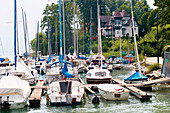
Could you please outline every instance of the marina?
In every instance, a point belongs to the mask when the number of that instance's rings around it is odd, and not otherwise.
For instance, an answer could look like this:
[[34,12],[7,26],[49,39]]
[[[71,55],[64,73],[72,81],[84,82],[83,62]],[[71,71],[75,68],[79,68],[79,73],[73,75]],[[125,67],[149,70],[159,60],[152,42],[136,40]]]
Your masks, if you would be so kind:
[[[162,21],[164,18],[168,20],[167,16],[161,14],[169,13],[161,10],[167,8],[164,2],[157,0],[152,0],[156,3],[152,3],[156,8],[154,9],[150,8],[148,0],[120,0],[112,1],[94,0],[96,1],[88,0],[47,0],[42,8],[36,6],[36,9],[41,9],[41,18],[37,19],[32,16],[36,14],[37,10],[32,11],[30,16],[30,10],[27,16],[26,12],[32,8],[27,9],[24,4],[29,2],[15,0],[12,4],[13,8],[12,18],[13,22],[5,22],[13,25],[13,31],[12,40],[1,34],[3,38],[0,37],[0,112],[5,113],[51,113],[62,112],[66,113],[75,112],[116,113],[120,112],[125,113],[151,113],[156,112],[169,113],[170,111],[170,44],[168,35],[169,25],[168,21]],[[34,30],[29,26],[33,26],[32,19],[35,19],[34,23]],[[10,31],[5,35],[11,35]],[[34,2],[31,7],[38,3]],[[0,25],[3,25],[0,20]],[[154,16],[154,21],[152,21]],[[20,21],[22,25],[21,28]],[[3,31],[0,27],[2,33]]]

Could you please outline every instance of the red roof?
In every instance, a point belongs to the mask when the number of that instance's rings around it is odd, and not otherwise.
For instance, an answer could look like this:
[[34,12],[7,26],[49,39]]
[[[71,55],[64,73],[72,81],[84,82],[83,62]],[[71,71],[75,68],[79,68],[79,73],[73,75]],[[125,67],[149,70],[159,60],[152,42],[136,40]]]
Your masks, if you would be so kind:
[[124,17],[129,17],[130,15],[126,13],[124,9],[123,8],[121,13],[120,11],[121,16]]
[[118,9],[117,10],[116,13],[112,16],[116,17],[122,17]]
[[104,22],[108,22],[109,21],[111,16],[100,16],[101,21]]

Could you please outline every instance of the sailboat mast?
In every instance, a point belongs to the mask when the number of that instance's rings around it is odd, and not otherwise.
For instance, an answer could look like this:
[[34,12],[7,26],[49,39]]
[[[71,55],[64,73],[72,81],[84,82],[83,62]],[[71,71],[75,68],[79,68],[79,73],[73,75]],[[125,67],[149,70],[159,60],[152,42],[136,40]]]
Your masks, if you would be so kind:
[[38,40],[39,34],[38,36],[39,28],[39,22],[38,20],[37,27],[37,32],[36,43],[36,47],[35,60],[35,66],[36,64],[37,54],[37,50]]
[[15,71],[16,69],[16,62],[17,58],[16,51],[16,0],[14,0],[14,57],[15,67]]
[[61,64],[61,67],[63,67],[63,59],[62,46],[62,31],[61,18],[61,0],[59,0],[59,16],[60,30],[60,58],[61,62],[60,60]]
[[29,50],[28,49],[30,55],[30,50],[29,37],[27,24],[27,21],[26,12],[23,14],[25,14],[25,18],[26,28],[27,37],[28,43],[28,48]]
[[27,57],[27,46],[26,33],[25,21],[24,16],[23,7],[22,10],[22,14],[23,26],[24,33],[25,45],[25,49],[26,59]]
[[90,31],[89,44],[89,57],[90,55],[91,47],[90,49],[91,43],[91,28],[92,16],[92,8],[91,6],[90,13]]
[[74,1],[74,55],[73,55],[75,59],[76,55],[76,38],[75,34],[76,36],[75,31],[75,0]]
[[133,31],[134,38],[135,50],[137,57],[138,65],[139,72],[140,74],[140,78],[141,76],[141,72],[139,59],[137,47],[136,38],[134,26],[134,19],[132,5],[132,0],[131,1],[131,9],[132,17]]
[[64,41],[63,39],[64,43],[64,61],[65,59],[66,53],[66,49],[65,40],[66,42],[65,37],[65,2],[64,1],[66,0],[63,0],[63,37]]
[[98,11],[98,45],[99,49],[98,47],[99,55],[101,58],[101,70],[102,68],[102,48],[101,37],[100,24],[100,5],[98,4],[98,0],[97,1],[97,3],[98,7],[97,5]]
[[77,12],[77,59],[79,55],[78,45],[79,47],[78,42],[78,26],[79,22],[78,15],[78,9]]

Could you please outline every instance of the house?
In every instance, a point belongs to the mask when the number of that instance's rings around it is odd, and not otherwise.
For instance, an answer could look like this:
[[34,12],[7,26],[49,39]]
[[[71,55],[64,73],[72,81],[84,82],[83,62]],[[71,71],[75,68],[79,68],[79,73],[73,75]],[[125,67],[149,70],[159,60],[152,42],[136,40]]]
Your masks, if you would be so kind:
[[[131,38],[133,35],[133,28],[132,19],[129,14],[126,13],[125,10],[122,10],[122,12],[119,12],[118,8],[116,12],[116,13],[113,14],[113,16],[100,16],[101,24],[101,31],[102,35],[107,36],[105,37],[109,37],[113,36],[114,38],[118,38],[124,36],[126,36],[128,33]],[[137,22],[135,18],[134,17],[135,27],[135,34],[138,35],[138,27],[139,23]]]

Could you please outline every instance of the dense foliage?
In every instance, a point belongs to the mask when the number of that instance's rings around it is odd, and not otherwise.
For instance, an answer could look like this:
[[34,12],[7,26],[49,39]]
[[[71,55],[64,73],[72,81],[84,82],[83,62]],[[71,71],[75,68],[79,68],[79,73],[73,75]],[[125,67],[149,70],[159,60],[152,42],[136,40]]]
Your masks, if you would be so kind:
[[[148,5],[146,0],[132,0],[134,12],[134,15],[137,20],[139,24],[139,36],[137,37],[139,54],[143,55],[144,51],[144,44],[145,46],[145,53],[149,56],[156,56],[157,51],[156,47],[157,41],[157,34],[156,27],[157,23],[155,19],[156,13],[158,13],[160,18],[158,21],[159,27],[159,55],[161,55],[163,47],[170,44],[170,21],[168,17],[170,16],[169,9],[169,4],[168,0],[155,0],[155,5],[159,8],[155,9],[151,9]],[[97,37],[97,0],[76,0],[76,12],[78,16],[80,26],[78,30],[79,44],[79,52],[83,54],[84,52],[88,53],[90,26],[90,9],[92,6],[92,37]],[[50,27],[49,26],[52,49],[53,54],[59,52],[59,16],[58,5],[54,3],[46,6],[43,13],[44,17],[43,18],[41,27],[45,32],[39,35],[40,45],[39,50],[43,51],[43,55],[48,54],[48,43],[47,45],[48,37],[48,32],[47,15],[48,15]],[[67,54],[73,50],[74,33],[73,26],[73,1],[69,2],[65,2],[65,19],[66,25],[65,23],[66,35],[66,54]],[[131,14],[130,2],[126,0],[99,0],[100,8],[100,15],[107,15],[111,16],[113,12],[118,8],[121,12],[123,8],[128,14]],[[113,50],[112,49],[114,45],[114,54],[119,57],[120,39],[114,39],[112,47],[112,38],[106,38],[102,35],[102,46],[103,54],[107,57],[113,54]],[[127,52],[128,48],[128,37],[121,37],[122,46],[122,50]],[[98,52],[98,40],[92,40],[91,45],[93,52],[96,53]],[[130,41],[130,46],[129,44],[130,51],[134,51],[134,44],[133,37],[129,37]],[[35,43],[36,39],[33,39],[31,42],[32,49],[35,50]],[[85,33],[85,41],[84,38],[84,31]],[[85,27],[85,32],[83,28],[83,27]],[[84,48],[86,44],[86,49]],[[141,31],[144,29],[144,32]],[[84,20],[84,25],[83,23]]]

